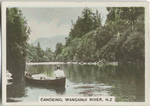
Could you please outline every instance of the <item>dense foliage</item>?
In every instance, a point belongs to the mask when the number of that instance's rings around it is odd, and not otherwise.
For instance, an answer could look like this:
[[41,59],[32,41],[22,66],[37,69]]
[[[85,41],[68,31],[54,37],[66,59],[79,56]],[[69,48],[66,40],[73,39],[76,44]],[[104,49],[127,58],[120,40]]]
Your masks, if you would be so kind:
[[56,58],[60,58],[63,61],[82,61],[89,62],[98,61],[102,59],[109,61],[133,62],[144,62],[144,50],[144,43],[145,35],[144,30],[145,32],[144,23],[144,8],[142,7],[128,7],[130,8],[124,7],[110,7],[112,8],[107,8],[108,12],[107,18],[106,22],[104,26],[101,25],[101,20],[100,16],[97,11],[96,14],[92,13],[90,9],[86,8],[82,11],[82,16],[77,18],[79,19],[74,23],[72,28],[69,34],[69,36],[66,40],[66,45],[65,43],[63,50],[62,48],[62,53]]
[[43,62],[50,61],[54,61],[54,58],[52,50],[50,48],[46,48],[46,50],[43,50],[40,45],[40,43],[38,43],[37,46],[29,45],[28,43],[27,53],[27,57],[26,58],[27,62]]
[[[100,15],[97,10],[96,13],[93,13],[91,9],[85,8],[82,13],[82,17],[78,17],[76,24],[75,22],[74,24],[72,20],[72,27],[68,37],[66,39],[66,45],[62,45],[62,43],[57,43],[56,45],[56,49],[53,54],[51,50],[49,54],[51,56],[46,55],[45,51],[41,49],[42,48],[38,46],[36,47],[31,46],[33,45],[29,45],[29,50],[27,58],[28,61],[40,62],[41,61],[72,61],[73,59],[78,60],[80,60],[78,59],[83,56],[80,55],[80,52],[77,53],[75,57],[74,57],[76,50],[77,49],[79,49],[81,52],[82,50],[83,49],[79,47],[77,48],[74,45],[76,45],[80,44],[82,46],[87,46],[85,42],[86,42],[89,40],[89,45],[91,41],[88,39],[88,38],[84,40],[84,42],[80,42],[81,37],[82,37],[87,33],[90,31],[94,30],[99,27],[101,26],[101,20]],[[83,52],[88,54],[89,56],[91,54],[87,52],[90,51],[90,47],[89,50],[87,50],[83,51]],[[37,52],[37,51],[39,47],[39,52]],[[94,47],[96,46],[94,45],[93,45]],[[51,59],[48,58],[52,57],[51,58]],[[91,58],[90,56],[88,57]],[[40,55],[41,53],[41,57]],[[85,55],[86,58],[86,54]],[[43,58],[44,57],[46,58]]]
[[[133,62],[144,62],[144,57],[145,52],[144,47],[145,34],[144,21],[144,7],[111,7],[107,8],[108,12],[106,21],[104,25],[100,24],[102,20],[100,15],[97,10],[94,14],[91,9],[85,8],[75,23],[72,20],[72,27],[69,33],[69,35],[66,39],[66,44],[58,43],[56,45],[56,49],[53,53],[49,47],[45,50],[42,49],[39,43],[35,46],[27,44],[28,35],[30,34],[30,28],[28,28],[27,23],[24,18],[21,11],[16,8],[7,9],[7,66],[10,67],[14,64],[20,63],[24,64],[25,60],[33,62],[52,61],[78,61],[92,62],[99,61],[103,59],[110,61]],[[26,56],[27,53],[27,58]]]
[[76,22],[77,23],[73,23],[73,20],[72,22],[72,26],[71,30],[69,34],[69,36],[66,41],[66,45],[68,46],[71,40],[73,40],[75,38],[79,38],[81,37],[90,31],[94,30],[99,27],[101,26],[101,20],[102,22],[101,17],[101,16],[98,12],[98,10],[96,10],[96,13],[93,13],[91,9],[87,8],[86,7],[83,11],[81,16],[78,16],[78,18]]
[[27,25],[27,23],[21,11],[22,10],[20,10],[16,8],[7,8],[6,17],[6,24],[7,22],[6,32],[7,36],[6,34],[7,48],[7,69],[10,70],[11,70],[16,67],[18,68],[20,67],[24,67],[25,65],[26,53],[26,49],[28,36],[30,33],[30,29]]

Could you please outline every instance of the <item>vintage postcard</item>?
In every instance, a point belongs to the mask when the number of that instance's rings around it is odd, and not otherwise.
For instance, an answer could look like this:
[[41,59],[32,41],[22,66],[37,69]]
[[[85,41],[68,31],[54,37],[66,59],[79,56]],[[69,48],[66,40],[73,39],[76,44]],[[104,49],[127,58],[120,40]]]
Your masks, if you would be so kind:
[[2,82],[2,104],[5,105],[149,105],[148,79],[149,59],[148,43],[149,35],[148,37],[149,4],[146,2],[2,2]]

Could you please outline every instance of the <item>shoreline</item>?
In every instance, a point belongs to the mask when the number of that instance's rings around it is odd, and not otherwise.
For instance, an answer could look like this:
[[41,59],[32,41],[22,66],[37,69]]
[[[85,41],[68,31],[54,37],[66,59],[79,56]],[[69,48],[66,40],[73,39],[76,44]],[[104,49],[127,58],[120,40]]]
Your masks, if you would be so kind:
[[55,64],[78,64],[78,62],[26,62],[26,65],[42,65]]
[[98,64],[100,63],[94,63],[96,62],[92,63],[93,62],[86,63],[72,62],[26,62],[26,65],[50,65],[50,64],[54,65],[57,64],[55,65],[60,64],[73,64],[86,65],[96,65],[107,64],[114,65],[118,65],[118,62],[114,62],[102,63]]

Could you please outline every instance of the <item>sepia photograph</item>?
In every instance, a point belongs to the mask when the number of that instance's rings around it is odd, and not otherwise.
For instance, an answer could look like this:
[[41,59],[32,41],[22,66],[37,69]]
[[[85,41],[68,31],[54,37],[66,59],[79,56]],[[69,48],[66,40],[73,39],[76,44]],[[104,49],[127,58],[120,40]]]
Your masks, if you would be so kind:
[[144,2],[139,3],[133,2],[130,3],[126,2],[124,3],[118,2],[118,4],[111,2],[42,2],[2,2],[2,13],[4,21],[2,23],[4,28],[2,31],[2,82],[3,86],[2,104],[9,105],[13,103],[22,105],[31,103],[39,105],[45,104],[48,105],[71,105],[76,104],[85,105],[90,104],[94,105],[107,104],[122,104],[126,105],[126,103],[133,105],[135,103],[147,104],[148,91],[147,93],[148,84],[146,72],[147,72],[148,63],[146,59],[148,51],[148,31],[147,27],[148,23],[147,13],[148,3]]

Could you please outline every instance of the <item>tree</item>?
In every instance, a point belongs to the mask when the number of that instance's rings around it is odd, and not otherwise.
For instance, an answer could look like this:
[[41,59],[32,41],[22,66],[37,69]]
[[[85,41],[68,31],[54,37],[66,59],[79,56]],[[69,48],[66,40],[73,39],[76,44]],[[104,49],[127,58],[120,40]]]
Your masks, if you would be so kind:
[[55,57],[56,57],[60,54],[61,54],[63,47],[62,43],[58,43],[56,44]]
[[[108,61],[129,62],[135,62],[139,61],[144,62],[144,37],[145,33],[144,24],[144,8],[140,7],[112,7],[106,8],[109,12],[107,16],[107,20],[104,26],[101,25],[101,20],[100,15],[97,10],[96,13],[92,13],[91,9],[85,8],[82,13],[82,16],[78,17],[76,23],[71,22],[73,26],[70,32],[68,37],[66,39],[66,43],[62,50],[62,51],[57,58],[58,59],[63,58],[63,60],[68,61],[83,61],[87,62],[92,61],[98,61],[102,59],[104,59]],[[135,15],[137,17],[132,17]]]
[[6,43],[7,49],[7,69],[11,71],[12,72],[16,72],[18,75],[21,69],[25,70],[25,64],[27,50],[26,52],[27,45],[27,43],[28,35],[29,35],[31,30],[30,29],[27,25],[27,23],[24,17],[23,16],[22,11],[17,8],[7,8],[6,15],[6,39],[7,45]]
[[77,23],[73,23],[72,21],[72,28],[69,34],[69,37],[72,39],[76,37],[81,37],[87,33],[101,26],[101,21],[102,21],[100,16],[101,16],[98,12],[97,10],[96,13],[93,13],[91,9],[87,8],[85,8],[82,13],[82,16],[78,16],[78,18],[76,22]]
[[133,29],[133,25],[137,19],[138,16],[144,13],[144,8],[142,7],[107,7],[107,9],[109,12],[107,16],[107,18],[106,22],[118,20],[119,19],[128,21],[127,20],[131,23],[130,24],[132,27]]
[[47,61],[54,61],[53,51],[49,48],[46,48],[46,53]]
[[[107,25],[113,23],[112,28],[113,30],[113,26],[115,30],[113,31],[115,36],[113,37],[114,41],[110,40],[112,41],[109,42],[115,45],[111,48],[115,48],[113,49],[115,50],[110,52],[114,52],[114,56],[116,60],[117,61],[121,61],[126,62],[130,61],[130,62],[143,61],[144,59],[144,22],[144,8],[140,7],[133,7],[129,8],[125,7],[126,8],[120,8],[116,7],[114,8],[107,8],[109,12],[109,13],[107,16],[107,21],[106,23]],[[107,50],[109,50],[110,45],[108,43],[105,49],[102,49],[106,52]],[[108,56],[109,54],[109,52],[108,51],[107,54]],[[115,37],[116,35],[116,39]]]
[[12,65],[13,64],[23,63],[22,64],[25,62],[26,52],[26,48],[28,36],[30,31],[28,31],[29,29],[27,25],[27,23],[24,18],[22,13],[21,10],[20,10],[16,8],[7,8],[7,12],[6,15],[7,13],[6,20],[7,26],[6,30],[7,38],[6,37],[7,41],[7,69],[11,69]]
[[54,58],[52,50],[50,48],[46,48],[46,50],[43,50],[40,45],[40,44],[39,42],[37,46],[35,46],[28,44],[27,53],[26,61],[27,60],[29,62],[34,62],[43,61],[41,62],[48,61],[54,61]]
[[44,52],[41,47],[40,44],[40,42],[38,42],[37,47],[37,51],[38,61],[43,61],[44,53]]

